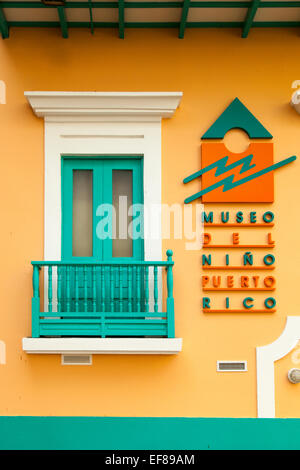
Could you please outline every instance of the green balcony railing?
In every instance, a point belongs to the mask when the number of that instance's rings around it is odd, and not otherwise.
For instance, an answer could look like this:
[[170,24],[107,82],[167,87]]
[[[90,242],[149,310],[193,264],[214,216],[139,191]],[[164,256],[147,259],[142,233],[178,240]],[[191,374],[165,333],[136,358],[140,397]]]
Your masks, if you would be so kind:
[[[74,261],[69,262],[59,261],[33,261],[32,338],[51,336],[86,337],[90,336],[97,337],[167,337],[171,338],[175,336],[174,321],[173,274],[172,250],[167,250],[167,261],[86,262]],[[161,308],[164,303],[166,308]]]

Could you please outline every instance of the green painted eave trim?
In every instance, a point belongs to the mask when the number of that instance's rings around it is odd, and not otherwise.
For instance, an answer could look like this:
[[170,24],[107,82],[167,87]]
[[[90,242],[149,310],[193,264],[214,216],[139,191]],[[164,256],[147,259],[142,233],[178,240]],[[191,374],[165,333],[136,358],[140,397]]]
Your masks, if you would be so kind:
[[[49,6],[45,5],[40,1],[0,1],[0,30],[3,39],[9,37],[9,27],[60,27],[64,38],[68,38],[68,28],[81,28],[90,27],[92,34],[95,28],[118,28],[120,38],[125,38],[125,28],[179,28],[179,39],[184,38],[185,28],[241,28],[243,39],[248,36],[251,27],[298,27],[300,22],[296,21],[281,21],[255,22],[254,19],[258,8],[279,8],[288,7],[295,8],[300,7],[300,1],[263,1],[259,0],[231,1],[193,1],[189,0],[175,1],[149,1],[145,2],[137,1],[129,2],[124,0],[114,1],[105,1],[101,2],[97,1],[88,0],[76,2],[72,1],[66,2],[63,7]],[[217,21],[205,22],[187,22],[189,8],[247,8],[247,13],[245,22],[222,22]],[[180,22],[125,22],[125,8],[175,8],[182,9],[181,18]],[[59,22],[47,21],[15,21],[7,22],[2,8],[58,8]],[[93,22],[92,8],[118,8],[118,22]],[[65,9],[70,8],[89,8],[90,22],[68,22],[66,19]]]
[[9,36],[9,28],[8,23],[6,19],[5,15],[1,7],[0,10],[0,31],[3,39],[10,37]]
[[218,418],[186,418],[176,417],[172,418],[96,417],[6,417],[0,417],[0,450],[7,450],[153,450],[215,450],[300,450],[300,419]]
[[[186,22],[186,28],[241,28],[244,24],[241,22]],[[180,22],[124,22],[124,28],[179,28]],[[48,21],[7,21],[8,27],[60,27],[60,22]],[[300,21],[273,21],[271,22],[253,22],[252,27],[300,27]],[[94,22],[94,28],[118,28],[119,24],[118,22]],[[68,28],[90,28],[90,22],[67,22]]]
[[254,20],[254,18],[255,16],[261,0],[253,0],[252,3],[251,7],[248,10],[247,14],[243,28],[242,33],[242,38],[246,38],[248,35]]
[[63,38],[68,38],[68,25],[66,20],[65,11],[63,6],[58,6],[60,7],[57,7],[60,24],[62,35]]
[[[200,1],[190,2],[189,8],[250,8],[252,4],[252,0],[246,0],[244,1]],[[184,4],[184,1],[172,1],[168,2],[164,1],[152,2],[154,1],[144,2],[134,1],[132,2],[124,1],[124,8],[183,8]],[[102,2],[88,1],[71,2],[65,2],[64,8],[87,8],[91,5],[92,8],[118,8],[118,2],[106,1]],[[0,1],[0,6],[3,8],[56,8],[56,6],[45,5],[38,1],[14,1],[16,2],[8,1]],[[293,8],[300,7],[300,1],[290,1],[261,1],[259,7],[260,8],[280,8],[284,7]]]
[[118,1],[119,15],[119,38],[124,39],[125,33],[125,28],[124,9],[124,0],[120,0]]

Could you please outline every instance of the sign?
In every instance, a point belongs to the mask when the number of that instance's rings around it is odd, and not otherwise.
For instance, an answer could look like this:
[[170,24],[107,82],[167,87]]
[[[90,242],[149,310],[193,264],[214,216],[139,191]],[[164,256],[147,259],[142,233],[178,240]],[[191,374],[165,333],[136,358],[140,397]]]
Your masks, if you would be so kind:
[[[279,168],[295,160],[295,156],[287,158],[277,163],[273,164],[273,142],[252,143],[244,153],[238,154],[230,152],[222,142],[209,143],[205,142],[202,146],[201,158],[202,162],[202,169],[184,179],[185,184],[201,176],[202,187],[200,191],[186,199],[185,204],[201,197],[203,203],[210,202],[274,202],[274,171]],[[236,98],[202,137],[203,140],[212,139],[222,139],[229,130],[236,128],[242,129],[248,134],[250,138],[271,139],[272,135],[268,132],[241,102]]]
[[[276,280],[272,272],[275,267],[275,257],[272,253],[275,243],[270,229],[274,226],[275,214],[267,208],[260,212],[254,209],[244,212],[239,206],[233,215],[231,210],[237,207],[232,204],[226,210],[222,209],[219,213],[210,210],[203,213],[203,221],[205,229],[203,240],[202,269],[202,289],[205,294],[202,299],[203,313],[275,313],[276,300],[272,293],[276,287]],[[288,157],[274,164],[272,136],[237,97],[221,115],[202,137],[201,156],[201,169],[184,179],[184,184],[201,177],[201,190],[185,199],[186,204],[200,198],[204,204],[215,203],[274,203],[274,171],[296,160],[295,156]],[[216,142],[215,139],[223,139],[226,133],[235,127],[244,130],[251,139],[264,139],[266,142],[251,142],[246,151],[238,154],[229,151],[223,142]],[[262,242],[249,241],[240,229],[266,227],[267,232],[261,231]],[[225,292],[223,308],[214,308],[212,292],[216,293]],[[240,304],[236,308],[236,298],[232,299],[232,292],[247,293],[240,300]],[[232,231],[222,230],[222,236],[217,238],[215,228],[232,228]],[[232,262],[234,250],[239,252],[239,264]],[[264,292],[264,297],[258,299],[254,296],[256,292]],[[223,263],[218,263],[220,249],[223,254]],[[214,138],[214,142],[206,141]]]

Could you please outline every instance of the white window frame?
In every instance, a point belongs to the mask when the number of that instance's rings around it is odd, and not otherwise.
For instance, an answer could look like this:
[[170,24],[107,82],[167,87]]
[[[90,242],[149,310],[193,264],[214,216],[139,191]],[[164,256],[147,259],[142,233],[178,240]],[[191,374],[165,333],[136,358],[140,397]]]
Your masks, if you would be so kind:
[[[172,116],[179,104],[182,96],[182,92],[36,92],[24,93],[35,114],[39,117],[43,117],[45,122],[45,165],[44,222],[44,259],[48,261],[61,261],[61,225],[62,221],[61,206],[61,159],[63,155],[82,156],[121,156],[143,156],[144,178],[144,206],[146,211],[153,207],[161,208],[161,120]],[[144,225],[145,229],[144,254],[146,261],[158,261],[163,260],[161,230],[161,217],[151,217],[151,233],[155,233],[155,238],[146,236],[150,233],[150,218],[145,217]],[[159,295],[159,304],[161,304],[162,291],[160,282]],[[53,283],[55,287],[56,281],[54,273]],[[55,298],[52,304],[56,304]]]

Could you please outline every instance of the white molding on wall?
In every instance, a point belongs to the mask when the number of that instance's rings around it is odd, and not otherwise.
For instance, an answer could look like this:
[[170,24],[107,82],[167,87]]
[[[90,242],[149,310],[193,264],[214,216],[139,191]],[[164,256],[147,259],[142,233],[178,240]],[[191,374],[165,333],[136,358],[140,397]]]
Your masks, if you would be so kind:
[[280,337],[270,344],[256,348],[257,370],[257,395],[258,417],[263,418],[275,418],[275,389],[274,366],[274,362],[287,355],[297,344],[300,339],[300,316],[288,316],[285,327]]
[[[291,102],[290,100],[290,105],[296,110],[299,115],[300,113],[300,90],[296,90],[292,95]],[[293,85],[292,88],[294,88]]]
[[182,349],[182,338],[23,338],[22,342],[23,350],[30,354],[178,354]]
[[[162,253],[161,222],[160,210],[161,206],[161,118],[172,116],[179,103],[182,96],[181,92],[126,93],[102,92],[24,92],[27,99],[36,115],[45,118],[45,165],[44,228],[44,259],[48,261],[61,260],[61,159],[62,155],[82,156],[128,156],[143,156],[144,176],[144,202],[145,212],[144,229],[145,233],[144,246],[146,261],[159,261],[166,258]],[[146,216],[155,206],[159,212],[154,216]],[[159,306],[161,305],[162,291],[160,282],[159,295]],[[45,282],[45,303],[47,298],[47,282]],[[54,293],[56,280],[54,273],[53,281]],[[153,303],[153,299],[149,298],[149,308]],[[56,299],[52,298],[55,306]]]
[[34,112],[39,117],[43,117],[47,120],[58,121],[62,118],[82,119],[86,118],[99,119],[104,117],[105,120],[112,118],[119,119],[123,118],[136,120],[146,118],[170,118],[174,113],[180,102],[182,96],[182,92],[48,92],[36,91],[24,93]]

